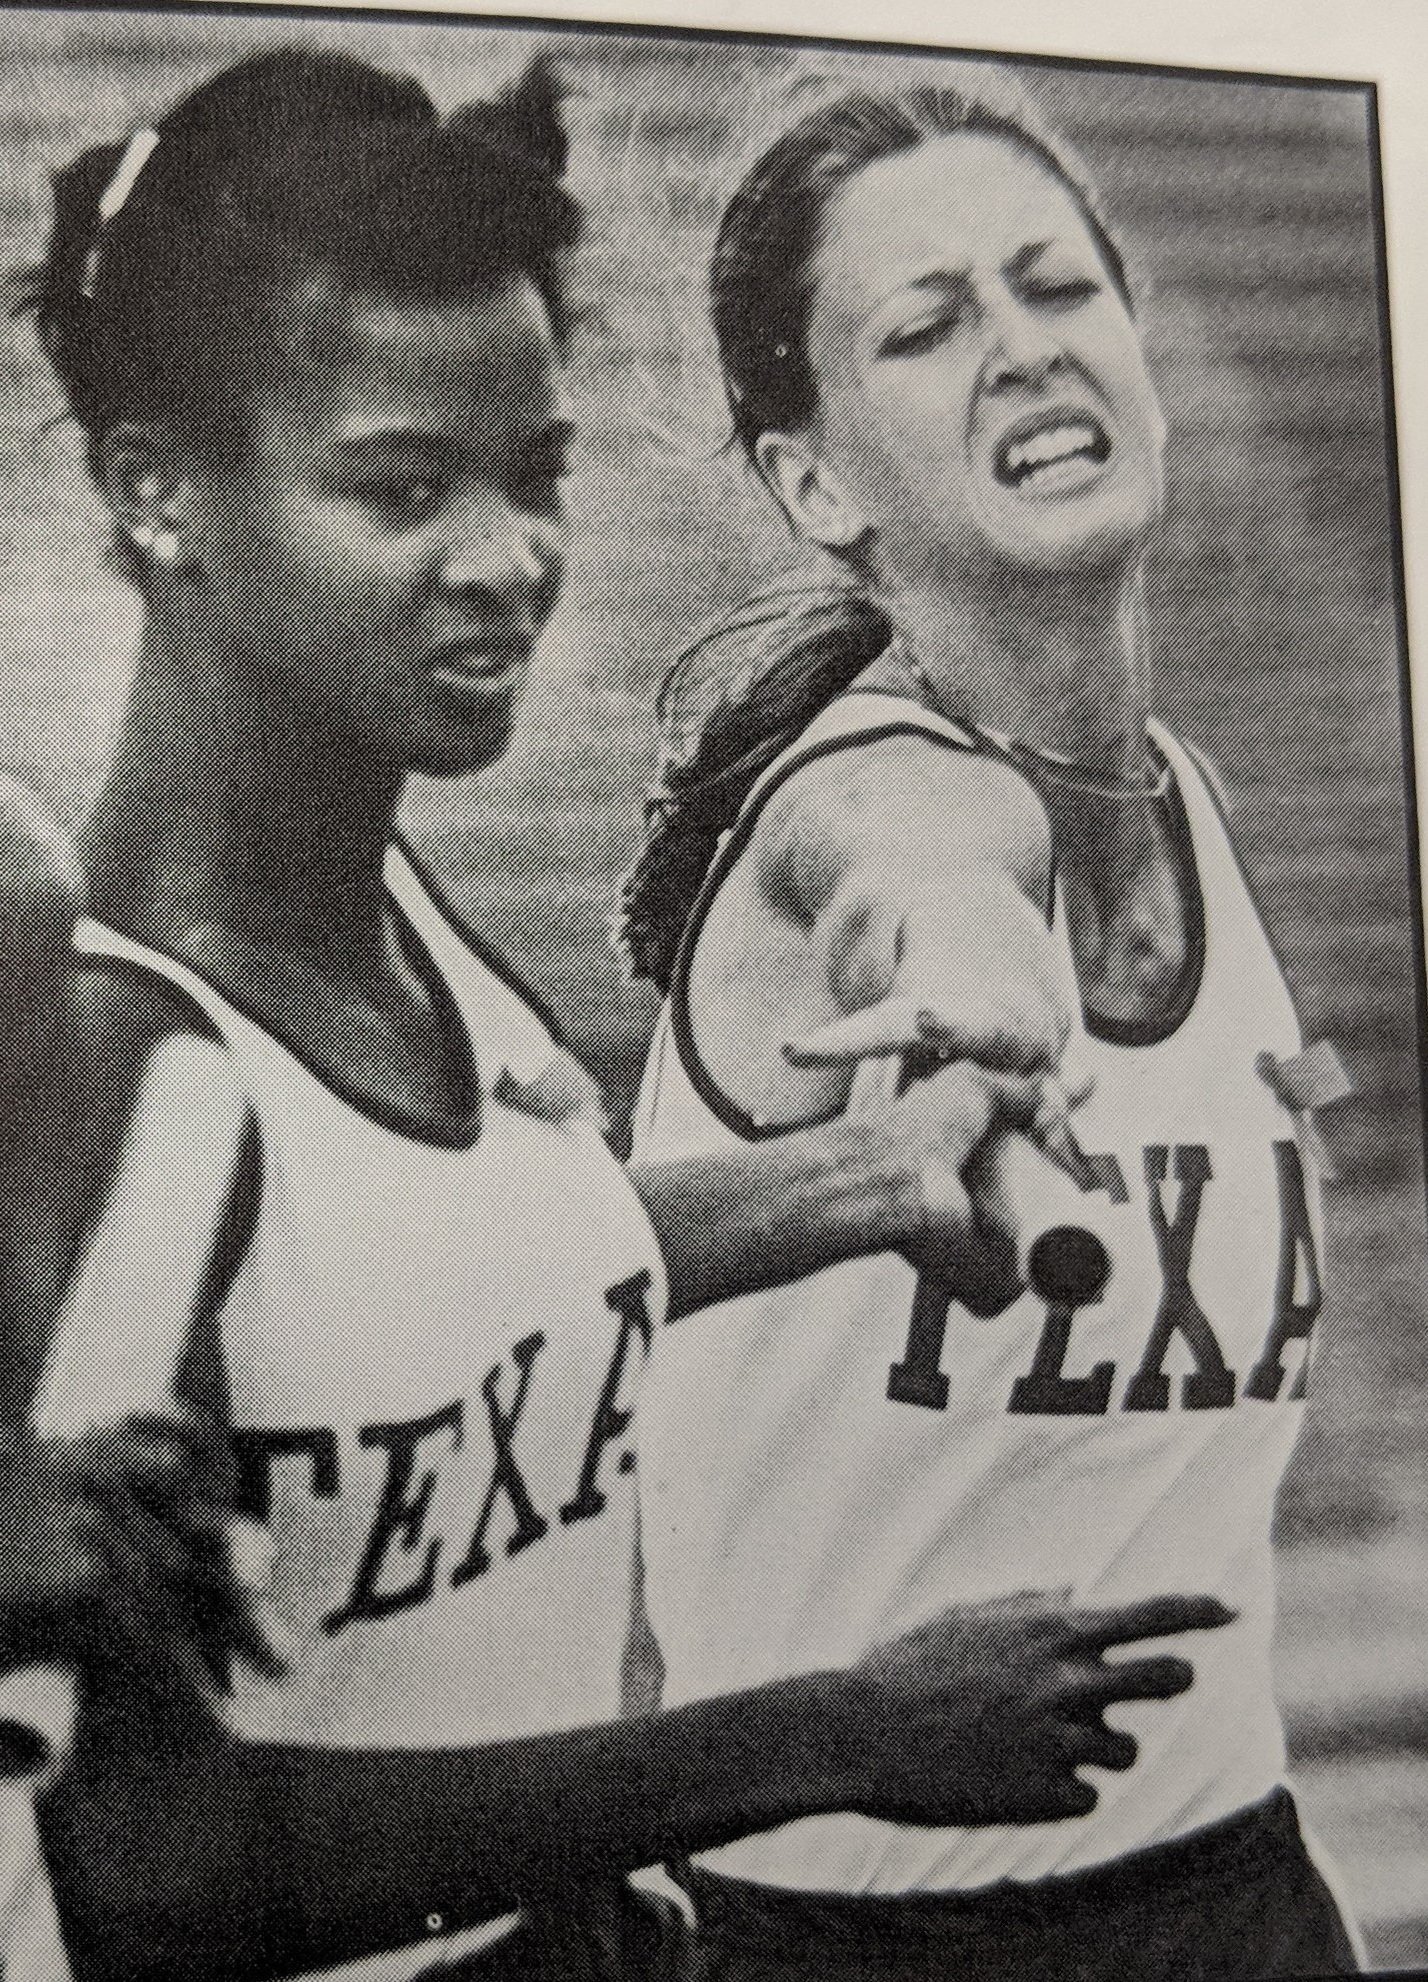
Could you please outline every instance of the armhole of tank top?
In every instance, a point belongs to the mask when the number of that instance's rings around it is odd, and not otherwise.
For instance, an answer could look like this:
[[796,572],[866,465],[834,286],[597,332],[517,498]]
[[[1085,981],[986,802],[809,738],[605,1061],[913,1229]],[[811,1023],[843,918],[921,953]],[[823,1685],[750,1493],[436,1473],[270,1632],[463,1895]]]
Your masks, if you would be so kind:
[[262,1202],[264,1176],[263,1145],[257,1117],[248,1107],[228,1198],[197,1298],[187,1352],[180,1365],[175,1385],[177,1396],[226,1425],[232,1421],[231,1395],[221,1330],[221,1315],[255,1240]]
[[[220,1327],[221,1315],[256,1235],[262,1200],[264,1167],[261,1128],[251,1104],[245,1104],[242,1130],[226,1204],[195,1300],[185,1349],[174,1384],[176,1397],[226,1424],[230,1419],[230,1393]],[[136,958],[99,951],[81,951],[78,960],[81,970],[100,972],[139,984],[172,1010],[181,1030],[230,1051],[220,1030],[193,996],[159,971]],[[81,1261],[93,1224],[80,1235],[74,1258]],[[95,1223],[104,1206],[95,1206]]]
[[668,993],[671,1037],[682,1070],[702,1102],[722,1125],[747,1141],[767,1140],[834,1120],[844,1112],[845,1103],[824,1114],[788,1122],[760,1123],[726,1095],[710,1075],[699,1053],[689,1008],[689,978],[700,934],[712,904],[746,849],[769,800],[794,776],[807,767],[837,753],[904,736],[919,737],[939,748],[976,754],[975,742],[921,723],[897,718],[829,737],[801,749],[796,747],[759,782],[718,851],[700,888],[678,946]]
[[566,1046],[563,1030],[551,1008],[503,953],[490,944],[453,905],[425,857],[417,853],[406,835],[398,832],[391,843],[433,910],[464,948],[531,1012],[560,1048]]
[[1092,1039],[1119,1048],[1146,1049],[1164,1044],[1178,1032],[1195,1008],[1204,981],[1207,953],[1207,910],[1201,873],[1203,850],[1197,843],[1176,760],[1156,735],[1151,736],[1152,747],[1170,773],[1167,795],[1170,834],[1183,872],[1186,925],[1186,955],[1183,970],[1164,1009],[1149,1018],[1123,1022],[1083,1009],[1084,1028]]
[[1272,959],[1290,1005],[1302,1040],[1306,1036],[1298,998],[1258,890],[1242,854],[1229,816],[1227,799],[1216,775],[1201,751],[1189,743],[1178,739],[1178,747],[1190,765],[1208,801],[1245,894],[1250,909]]

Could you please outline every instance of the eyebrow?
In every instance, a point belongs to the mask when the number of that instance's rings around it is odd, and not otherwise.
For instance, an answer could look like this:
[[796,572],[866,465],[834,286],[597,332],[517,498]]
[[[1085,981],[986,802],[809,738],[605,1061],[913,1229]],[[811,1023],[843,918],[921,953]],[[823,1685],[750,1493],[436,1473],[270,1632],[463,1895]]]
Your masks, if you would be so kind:
[[[894,296],[909,292],[919,293],[943,290],[966,285],[970,279],[970,267],[956,269],[939,268],[926,271],[890,292],[876,307],[880,308]],[[1047,239],[1023,245],[1003,267],[1015,280],[1026,274],[1035,262],[1056,245],[1053,240]]]
[[1052,240],[1049,239],[1027,244],[1016,253],[1005,266],[1008,272],[1015,278],[1024,275],[1037,260],[1056,244]]
[[455,443],[444,437],[419,428],[392,427],[372,430],[345,437],[339,442],[339,450],[344,457],[359,461],[366,456],[397,452],[419,454],[428,459],[447,459],[459,451]]
[[[421,428],[399,426],[375,429],[345,437],[339,442],[339,450],[345,458],[359,462],[368,457],[397,453],[419,455],[429,461],[448,461],[459,457],[466,451],[459,442],[447,436]],[[527,448],[565,445],[574,439],[577,430],[574,422],[568,418],[558,417],[517,436],[517,445]]]

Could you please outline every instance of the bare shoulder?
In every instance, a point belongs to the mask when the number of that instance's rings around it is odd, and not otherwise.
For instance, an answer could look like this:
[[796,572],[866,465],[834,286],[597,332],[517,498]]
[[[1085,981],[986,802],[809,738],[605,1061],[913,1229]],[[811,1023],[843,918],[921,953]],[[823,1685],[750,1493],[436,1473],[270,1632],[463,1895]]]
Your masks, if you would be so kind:
[[1039,797],[1015,770],[986,753],[903,732],[824,753],[795,772],[770,799],[749,843],[757,884],[772,909],[798,923],[813,922],[833,895],[859,872],[918,889],[970,871],[1004,873],[1035,899],[1044,896],[1051,864],[1051,829]]
[[217,1033],[201,1007],[178,988],[151,972],[114,958],[83,956],[78,960],[70,992],[72,1050],[75,1058],[76,1098],[102,1111],[110,1102],[125,1111],[136,1096],[144,1070],[156,1048],[165,1041],[184,1038],[218,1043]]
[[[199,1004],[152,972],[113,959],[81,957],[69,988],[69,1106],[76,1121],[76,1147],[84,1152],[78,1226],[82,1230],[110,1189],[140,1105],[158,1090],[182,1101],[173,1111],[213,1122],[215,1136],[246,1119],[247,1108],[229,1051]],[[175,1120],[175,1158],[186,1160],[178,1144],[181,1125]]]

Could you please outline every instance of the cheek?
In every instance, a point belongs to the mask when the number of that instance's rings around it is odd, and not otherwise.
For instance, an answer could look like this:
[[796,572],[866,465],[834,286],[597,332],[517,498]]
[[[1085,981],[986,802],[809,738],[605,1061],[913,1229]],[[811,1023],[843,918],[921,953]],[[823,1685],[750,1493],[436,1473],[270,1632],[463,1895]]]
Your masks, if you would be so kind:
[[289,508],[273,517],[269,532],[256,538],[253,553],[255,584],[267,577],[290,611],[309,624],[312,637],[320,637],[323,623],[375,622],[404,613],[421,585],[431,559],[418,547],[400,549],[361,530],[349,515],[308,508]]
[[552,522],[541,534],[535,547],[543,568],[542,576],[535,587],[532,610],[538,627],[543,629],[554,612],[564,580],[567,551],[567,532],[563,522]]
[[870,521],[890,547],[901,539],[912,545],[944,537],[954,517],[965,514],[971,501],[965,445],[960,428],[938,413],[946,398],[927,387],[925,378],[868,396],[855,430],[849,435],[848,458],[857,462],[858,486]]
[[1112,374],[1118,383],[1118,392],[1125,410],[1136,422],[1157,454],[1163,445],[1166,429],[1158,395],[1148,369],[1141,340],[1133,324],[1122,317],[1113,350]]

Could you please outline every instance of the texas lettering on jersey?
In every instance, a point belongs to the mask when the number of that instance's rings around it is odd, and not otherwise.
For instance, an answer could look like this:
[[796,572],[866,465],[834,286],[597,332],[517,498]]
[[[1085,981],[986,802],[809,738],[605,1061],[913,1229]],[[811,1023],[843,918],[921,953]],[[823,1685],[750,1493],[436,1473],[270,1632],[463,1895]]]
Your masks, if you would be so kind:
[[[440,1580],[453,1590],[489,1574],[496,1556],[493,1541],[498,1506],[505,1506],[503,1554],[511,1559],[543,1540],[554,1520],[567,1527],[599,1516],[608,1502],[601,1480],[606,1464],[627,1475],[634,1468],[634,1453],[623,1441],[632,1421],[632,1408],[622,1400],[652,1345],[651,1274],[643,1269],[608,1290],[605,1302],[618,1319],[615,1343],[568,1493],[558,1506],[543,1511],[535,1502],[516,1447],[517,1434],[539,1374],[547,1336],[538,1330],[523,1337],[481,1380],[478,1398],[458,1397],[415,1419],[359,1426],[355,1434],[358,1446],[383,1455],[384,1475],[350,1592],[322,1621],[323,1632],[334,1637],[358,1620],[378,1620],[431,1601]],[[330,1425],[275,1428],[237,1428],[231,1433],[241,1510],[260,1521],[271,1514],[274,1467],[295,1460],[306,1466],[310,1493],[317,1499],[337,1499],[344,1489],[339,1433]],[[484,1496],[461,1532],[433,1533],[429,1523],[443,1456],[464,1451],[478,1438],[486,1443],[490,1468]]]
[[[1242,1373],[1228,1364],[1214,1324],[1196,1297],[1192,1280],[1193,1254],[1204,1199],[1215,1178],[1209,1148],[1200,1143],[1148,1146],[1142,1152],[1146,1201],[1161,1277],[1160,1294],[1140,1357],[1131,1371],[1106,1358],[1078,1371],[1074,1352],[1076,1307],[1049,1303],[1028,1367],[1011,1385],[1005,1408],[1014,1415],[1101,1416],[1113,1408],[1134,1412],[1227,1409],[1243,1398],[1273,1403],[1289,1378],[1284,1353],[1295,1343],[1303,1350],[1285,1398],[1291,1402],[1305,1397],[1309,1343],[1322,1300],[1322,1282],[1298,1145],[1290,1138],[1272,1144],[1280,1212],[1279,1254],[1272,1307],[1261,1347],[1251,1366]],[[940,1367],[953,1296],[927,1279],[918,1281],[904,1355],[889,1371],[887,1394],[891,1401],[934,1410],[947,1410],[952,1382]],[[1126,1179],[1115,1156],[1094,1154],[1088,1160],[1096,1185],[1116,1205],[1131,1201]],[[1167,1354],[1178,1337],[1195,1365],[1175,1392],[1165,1368]]]

